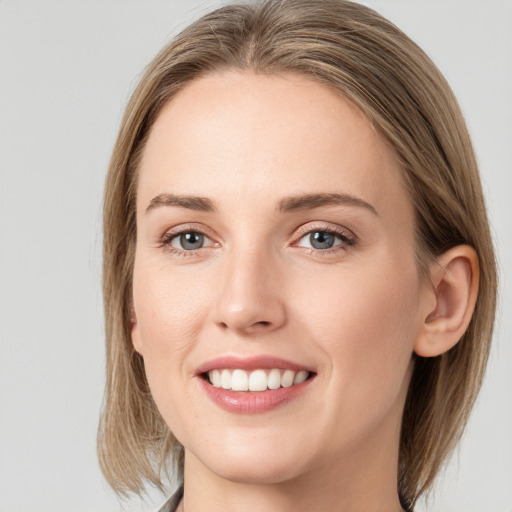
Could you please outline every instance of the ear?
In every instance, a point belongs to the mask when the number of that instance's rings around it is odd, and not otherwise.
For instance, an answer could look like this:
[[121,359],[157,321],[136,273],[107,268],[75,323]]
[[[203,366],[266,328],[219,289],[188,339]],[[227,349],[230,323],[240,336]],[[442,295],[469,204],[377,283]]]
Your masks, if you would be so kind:
[[132,300],[129,305],[130,309],[131,334],[132,344],[136,352],[142,355],[142,346],[139,328],[135,311],[134,305]]
[[432,357],[440,355],[446,352],[458,343],[469,325],[474,309],[478,292],[479,274],[478,258],[474,249],[467,245],[459,245],[442,254],[431,266],[430,278],[431,286],[425,293],[423,321],[419,335],[414,345],[414,350],[417,355],[424,357]]

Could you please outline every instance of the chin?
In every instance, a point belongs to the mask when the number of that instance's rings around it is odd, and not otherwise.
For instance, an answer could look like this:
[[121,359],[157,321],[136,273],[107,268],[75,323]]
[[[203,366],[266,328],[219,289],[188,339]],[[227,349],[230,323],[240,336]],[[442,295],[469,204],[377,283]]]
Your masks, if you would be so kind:
[[283,482],[292,480],[297,477],[299,473],[294,465],[280,464],[270,463],[268,458],[265,463],[257,464],[245,461],[224,463],[210,468],[220,477],[227,480],[238,483],[259,485],[266,484],[278,484]]
[[301,474],[307,464],[298,458],[298,450],[293,450],[294,453],[283,453],[283,450],[265,449],[255,443],[251,449],[247,446],[243,449],[237,446],[206,454],[199,452],[196,458],[211,471],[220,477],[233,482],[248,484],[276,484],[292,480]]

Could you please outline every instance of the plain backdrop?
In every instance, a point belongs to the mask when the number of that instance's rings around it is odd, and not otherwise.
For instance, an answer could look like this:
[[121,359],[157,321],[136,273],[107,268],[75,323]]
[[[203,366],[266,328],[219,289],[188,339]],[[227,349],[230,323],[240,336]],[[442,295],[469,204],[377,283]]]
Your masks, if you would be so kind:
[[[124,106],[143,68],[171,36],[201,14],[221,3],[216,1],[138,0],[0,0],[0,497],[0,512],[85,512],[153,510],[163,496],[151,492],[143,503],[137,498],[120,504],[103,480],[96,460],[95,437],[104,381],[104,349],[100,284],[102,183]],[[512,2],[508,0],[376,0],[366,2],[396,23],[425,49],[449,79],[466,115],[478,156],[501,268],[500,310],[486,382],[464,439],[438,483],[430,502],[421,504],[417,511],[448,512],[512,512],[512,211],[510,195],[512,188]]]

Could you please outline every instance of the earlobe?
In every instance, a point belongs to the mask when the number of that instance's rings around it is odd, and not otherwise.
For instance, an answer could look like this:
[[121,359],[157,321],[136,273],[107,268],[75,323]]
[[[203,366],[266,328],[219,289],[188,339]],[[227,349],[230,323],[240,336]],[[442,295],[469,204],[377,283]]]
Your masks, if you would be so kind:
[[431,268],[431,279],[432,287],[426,291],[425,301],[426,307],[420,333],[414,345],[414,350],[417,355],[424,357],[435,357],[449,350],[458,343],[469,325],[474,309],[478,292],[479,274],[478,258],[474,249],[467,245],[460,245],[449,250],[436,259]]

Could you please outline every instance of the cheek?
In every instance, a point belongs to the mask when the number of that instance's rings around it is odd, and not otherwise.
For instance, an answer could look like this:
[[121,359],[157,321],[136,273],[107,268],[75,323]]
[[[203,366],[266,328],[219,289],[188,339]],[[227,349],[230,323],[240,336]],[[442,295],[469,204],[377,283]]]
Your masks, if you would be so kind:
[[198,294],[196,285],[188,279],[180,279],[180,272],[171,272],[158,262],[140,258],[135,262],[133,284],[134,307],[137,319],[137,327],[146,374],[150,390],[159,411],[178,439],[186,439],[187,435],[186,425],[191,421],[199,421],[196,410],[188,405],[191,401],[190,392],[184,384],[190,379],[191,368],[186,363],[196,344],[206,310],[205,303],[205,293]]
[[205,293],[199,294],[192,281],[180,279],[180,272],[170,272],[160,264],[141,258],[135,262],[133,284],[134,305],[137,321],[136,330],[149,384],[157,403],[167,403],[172,395],[171,388],[179,385],[191,370],[183,365],[193,348],[202,324],[205,311]]
[[166,351],[172,354],[186,350],[191,339],[197,331],[200,324],[200,313],[205,310],[205,294],[203,289],[200,295],[193,279],[180,279],[180,273],[171,271],[158,263],[140,259],[136,261],[134,269],[133,287],[134,305],[144,352],[160,351]]
[[363,395],[369,400],[379,399],[387,402],[393,400],[401,387],[410,365],[418,324],[415,314],[418,310],[418,279],[415,267],[397,264],[397,258],[388,258],[372,265],[361,265],[360,270],[339,268],[339,272],[332,272],[322,280],[316,276],[315,282],[304,283],[301,289],[310,291],[300,305],[304,313],[300,316],[305,324],[304,329],[319,346],[331,366],[330,370],[337,387],[345,391],[351,389],[360,399]]

